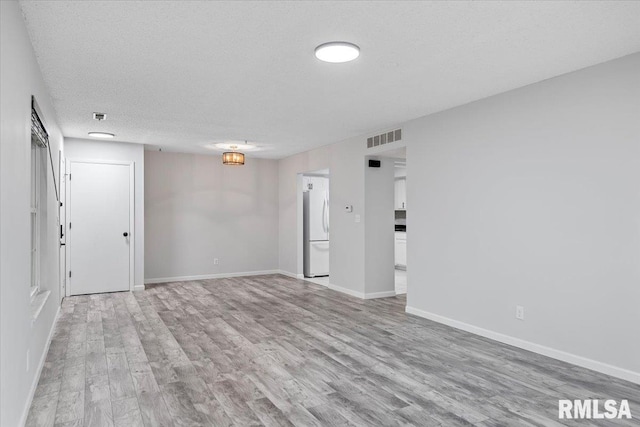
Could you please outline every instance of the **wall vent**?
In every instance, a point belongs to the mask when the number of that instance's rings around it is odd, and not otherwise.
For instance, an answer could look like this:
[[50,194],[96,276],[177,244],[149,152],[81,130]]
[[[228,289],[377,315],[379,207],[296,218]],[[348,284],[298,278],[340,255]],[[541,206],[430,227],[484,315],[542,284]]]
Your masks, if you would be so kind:
[[402,139],[402,132],[401,128],[396,130],[387,132],[367,138],[367,148],[371,148],[399,141]]

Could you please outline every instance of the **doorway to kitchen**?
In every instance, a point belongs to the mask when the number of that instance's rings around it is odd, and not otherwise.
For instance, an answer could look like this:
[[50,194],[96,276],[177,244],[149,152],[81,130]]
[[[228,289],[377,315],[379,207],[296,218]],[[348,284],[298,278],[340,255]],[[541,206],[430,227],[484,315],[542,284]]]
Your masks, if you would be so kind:
[[407,197],[406,149],[405,156],[394,158],[394,256],[394,266],[395,288],[396,294],[407,294]]
[[329,188],[330,178],[328,169],[325,169],[298,174],[298,272],[302,271],[301,277],[308,281],[325,286],[329,286],[330,270],[330,217],[329,213],[330,193]]
[[407,266],[407,234],[408,229],[407,178],[407,163],[406,146],[383,151],[379,150],[374,154],[365,157],[365,209],[366,213],[365,230],[365,278],[366,294],[378,297],[406,294],[408,289]]

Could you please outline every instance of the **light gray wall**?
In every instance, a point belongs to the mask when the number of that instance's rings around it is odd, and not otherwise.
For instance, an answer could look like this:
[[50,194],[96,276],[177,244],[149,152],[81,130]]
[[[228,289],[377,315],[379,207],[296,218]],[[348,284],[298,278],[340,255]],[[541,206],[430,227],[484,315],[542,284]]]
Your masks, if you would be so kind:
[[[145,278],[149,280],[220,274],[278,270],[278,162],[274,160],[261,160],[248,157],[243,167],[223,166],[220,156],[198,155],[145,151],[145,183],[146,263]],[[219,258],[219,265],[214,265],[214,258]]]
[[[640,373],[640,190],[640,54],[635,54],[407,123],[403,127],[408,142],[407,165],[409,178],[408,197],[410,208],[408,250],[408,306],[507,335]],[[515,305],[525,306],[525,321],[515,320]]]
[[[635,54],[397,126],[403,128],[403,142],[407,147],[408,204],[412,207],[408,220],[408,307],[548,349],[565,358],[628,378],[640,378],[640,341],[634,338],[640,333],[640,145],[640,54]],[[362,149],[365,135],[280,160],[280,267],[293,273],[296,266],[296,229],[285,225],[295,223],[295,173],[327,167],[331,169],[331,283],[362,294],[370,286],[365,280],[365,187],[364,156],[376,153],[376,149]],[[344,214],[343,205],[351,203],[364,222],[354,225],[352,214]],[[515,320],[515,305],[525,306],[525,321]]]
[[[379,157],[367,157],[364,159],[365,165],[365,209],[366,213],[365,230],[365,288],[367,296],[373,296],[377,294],[381,296],[388,296],[395,293],[395,234],[394,230],[395,220],[394,202],[395,196],[394,171],[395,173],[394,159]],[[379,168],[368,167],[368,160],[371,158],[380,160],[381,164]]]
[[279,269],[293,275],[302,274],[302,260],[298,258],[298,254],[302,252],[302,225],[301,221],[302,215],[302,178],[297,174],[329,168],[330,160],[330,151],[328,147],[321,148],[286,158],[278,161],[278,173],[279,237]]
[[[0,204],[2,210],[0,220],[0,426],[18,426],[24,422],[44,354],[60,301],[58,270],[58,256],[59,244],[57,227],[58,207],[53,186],[52,171],[47,159],[47,223],[46,237],[42,241],[41,288],[52,292],[40,314],[33,323],[30,311],[30,138],[31,95],[35,95],[49,134],[55,174],[58,179],[58,151],[63,149],[63,140],[48,93],[42,78],[17,2],[4,0],[0,4],[0,85],[1,89],[0,122]],[[27,350],[30,355],[27,368]]]
[[[279,261],[280,269],[291,274],[303,274],[298,265],[298,244],[302,238],[297,227],[298,197],[298,174],[323,169],[330,169],[330,220],[331,228],[330,261],[330,281],[332,285],[359,295],[364,293],[364,166],[363,161],[364,147],[360,138],[355,138],[279,160],[279,179],[280,257]],[[353,213],[344,213],[345,205],[353,205]],[[355,215],[361,215],[362,220],[359,224],[354,222]]]
[[134,239],[135,285],[137,289],[141,289],[144,284],[145,258],[145,213],[144,196],[145,192],[144,171],[144,145],[136,144],[108,141],[65,138],[65,157],[70,161],[75,159],[80,160],[134,161],[134,220],[135,234]]

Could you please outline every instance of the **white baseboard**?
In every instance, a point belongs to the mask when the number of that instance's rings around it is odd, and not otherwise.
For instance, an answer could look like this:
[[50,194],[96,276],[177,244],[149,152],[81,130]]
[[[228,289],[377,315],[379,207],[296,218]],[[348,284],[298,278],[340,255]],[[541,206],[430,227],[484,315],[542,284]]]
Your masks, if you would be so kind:
[[277,270],[277,273],[280,274],[296,279],[300,279],[303,278],[299,276],[302,276],[288,271],[282,270]]
[[143,285],[134,285],[134,289],[133,290],[134,292],[143,291],[145,290],[145,286]]
[[359,292],[351,289],[346,288],[331,284],[329,284],[328,287],[329,289],[337,291],[357,298],[364,299],[365,299],[365,295],[363,292]]
[[151,284],[175,282],[210,279],[225,278],[238,277],[262,275],[275,274],[280,273],[280,270],[266,270],[260,271],[239,272],[231,273],[209,274],[205,275],[183,276],[157,278],[145,279],[144,284]]
[[384,298],[397,296],[396,295],[395,289],[394,291],[386,291],[382,292],[368,293],[364,294],[364,299],[369,299]]
[[[396,295],[395,291],[391,291],[371,293],[365,294],[365,293],[342,287],[329,283],[327,286],[329,289],[349,295],[357,298],[364,299],[371,299],[380,298],[391,297]],[[279,273],[286,276],[303,280],[309,281],[315,283],[312,279],[305,278],[303,274],[297,274],[282,270],[279,270]]]
[[25,426],[27,419],[39,381],[40,377],[49,349],[51,341],[60,313],[61,306],[59,304],[49,333],[47,339],[44,350],[41,356],[35,377],[30,388],[27,401],[27,404],[23,410],[21,418],[20,426]]
[[481,336],[510,345],[559,360],[575,365],[622,379],[638,384],[640,384],[640,373],[618,367],[552,348],[479,327],[442,316],[412,307],[407,306],[405,310],[408,313],[475,334]]

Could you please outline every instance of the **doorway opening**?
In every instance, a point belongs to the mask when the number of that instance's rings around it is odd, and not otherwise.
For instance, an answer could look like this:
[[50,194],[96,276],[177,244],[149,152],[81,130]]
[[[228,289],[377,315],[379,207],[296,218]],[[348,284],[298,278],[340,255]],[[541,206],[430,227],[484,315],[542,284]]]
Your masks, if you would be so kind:
[[375,153],[365,157],[365,201],[367,220],[365,226],[366,251],[365,256],[365,269],[366,293],[380,297],[405,295],[408,289],[407,266],[407,173],[406,146]]
[[407,293],[407,213],[406,190],[407,186],[406,149],[405,156],[394,158],[394,257],[395,255],[394,264],[395,290],[397,295]]
[[328,169],[306,172],[298,175],[298,260],[298,267],[299,277],[311,282],[325,286],[329,286],[330,270],[330,217],[329,213],[330,199],[330,177]]

